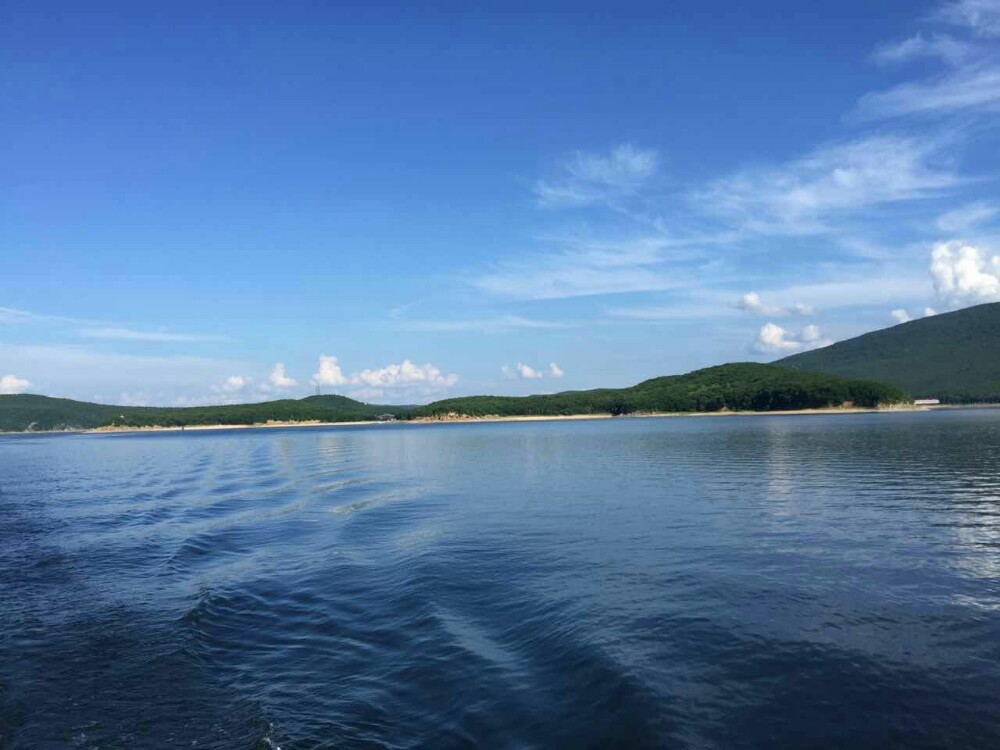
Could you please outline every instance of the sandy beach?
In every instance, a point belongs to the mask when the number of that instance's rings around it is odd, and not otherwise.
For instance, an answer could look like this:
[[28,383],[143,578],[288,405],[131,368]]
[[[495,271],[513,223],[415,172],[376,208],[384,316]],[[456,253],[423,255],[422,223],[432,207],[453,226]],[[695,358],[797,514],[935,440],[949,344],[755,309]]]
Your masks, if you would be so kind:
[[622,416],[605,414],[547,415],[502,416],[498,415],[474,416],[451,414],[438,417],[422,417],[411,420],[322,422],[318,421],[271,422],[252,424],[221,424],[209,425],[122,427],[109,426],[79,431],[86,434],[107,434],[227,430],[248,429],[324,427],[348,427],[378,425],[407,424],[489,423],[500,422],[530,422],[668,418],[703,417],[742,417],[816,415],[842,415],[907,411],[928,411],[935,407],[902,406],[882,408],[839,408],[762,411],[671,412],[636,413]]

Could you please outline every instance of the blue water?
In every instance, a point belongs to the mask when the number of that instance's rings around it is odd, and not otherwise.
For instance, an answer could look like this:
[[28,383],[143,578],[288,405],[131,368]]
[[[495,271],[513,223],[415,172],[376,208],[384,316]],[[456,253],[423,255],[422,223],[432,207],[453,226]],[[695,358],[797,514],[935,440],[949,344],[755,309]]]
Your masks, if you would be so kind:
[[0,436],[0,747],[6,748],[643,747],[1000,747],[1000,410],[873,415],[661,419],[248,430],[127,435]]

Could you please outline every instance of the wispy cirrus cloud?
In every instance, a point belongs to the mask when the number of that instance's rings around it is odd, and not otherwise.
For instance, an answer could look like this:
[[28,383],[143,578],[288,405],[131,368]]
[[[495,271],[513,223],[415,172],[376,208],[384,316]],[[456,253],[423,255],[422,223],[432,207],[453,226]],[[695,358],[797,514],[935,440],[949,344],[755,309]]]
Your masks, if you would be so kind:
[[989,222],[1000,215],[1000,205],[983,201],[978,201],[964,205],[941,214],[935,221],[937,228],[943,231],[953,233],[960,233]]
[[936,58],[953,65],[958,65],[976,56],[979,50],[978,46],[945,34],[936,34],[928,37],[921,32],[905,39],[880,44],[872,55],[875,62],[885,65],[906,63],[923,58]]
[[946,2],[932,14],[932,18],[940,21],[971,30],[977,37],[994,38],[1000,37],[1000,0],[951,0]]
[[905,63],[921,58],[937,58],[946,67],[942,72],[917,80],[904,82],[886,90],[866,93],[859,100],[852,117],[860,121],[889,119],[918,115],[944,115],[965,112],[995,113],[1000,110],[1000,46],[996,43],[1000,36],[1000,0],[960,0],[945,3],[925,19],[926,23],[947,27],[948,33],[939,32],[928,36],[920,33],[906,39],[882,45],[874,52],[876,61],[884,63]]
[[874,135],[847,142],[825,145],[782,166],[749,169],[716,180],[691,194],[694,204],[724,220],[734,222],[749,231],[764,234],[810,235],[828,232],[836,228],[840,220],[884,205],[933,197],[960,184],[939,139],[892,135]]
[[613,240],[574,238],[558,240],[559,249],[527,255],[522,258],[501,262],[492,270],[473,278],[471,283],[479,289],[494,295],[525,300],[562,299],[599,295],[669,290],[682,287],[686,284],[685,273],[704,261],[704,254],[693,241],[662,236],[641,235]]
[[627,142],[614,148],[607,155],[578,151],[562,161],[554,176],[536,181],[534,191],[538,204],[544,207],[583,206],[598,203],[605,203],[633,195],[657,174],[660,160],[658,153],[651,149],[641,149]]
[[182,343],[231,341],[230,337],[224,335],[166,331],[162,330],[147,330],[105,321],[44,313],[9,307],[0,307],[0,324],[11,326],[43,326],[69,333],[82,338],[91,339],[161,343]]
[[401,327],[406,330],[432,332],[475,332],[495,334],[529,330],[547,330],[572,328],[581,324],[559,320],[546,320],[508,314],[491,317],[460,319],[422,319],[402,322]]
[[78,334],[85,338],[124,341],[163,342],[201,342],[226,341],[230,340],[229,336],[209,334],[181,333],[162,331],[153,331],[111,326],[105,327],[94,327],[79,329]]

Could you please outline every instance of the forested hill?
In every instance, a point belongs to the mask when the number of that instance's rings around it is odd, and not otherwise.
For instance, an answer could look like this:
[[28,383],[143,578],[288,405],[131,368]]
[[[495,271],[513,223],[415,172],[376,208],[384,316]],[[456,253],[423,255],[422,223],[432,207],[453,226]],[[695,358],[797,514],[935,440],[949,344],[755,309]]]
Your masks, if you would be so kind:
[[846,377],[866,378],[899,386],[917,398],[938,398],[951,403],[1000,402],[1000,303],[990,303],[912,321],[843,341],[824,348],[798,354],[779,360],[776,364],[800,370],[830,373]]
[[402,419],[453,415],[488,416],[599,414],[625,414],[637,412],[707,412],[725,410],[752,410],[763,411],[834,407],[849,403],[863,408],[907,402],[909,397],[896,387],[754,363],[737,363],[705,369],[684,375],[655,378],[629,388],[563,392],[557,394],[520,397],[476,396],[443,400],[420,407],[365,404],[342,396],[321,396],[247,404],[177,408],[113,406],[33,395],[0,395],[0,431],[87,429],[111,425],[123,427],[263,424],[269,422],[346,422],[370,420],[387,413]]
[[753,363],[735,363],[708,368],[683,375],[658,377],[625,389],[603,389],[521,397],[477,396],[443,400],[412,410],[413,417],[438,417],[451,414],[473,416],[564,415],[609,413],[668,412],[765,411],[837,407],[849,403],[862,408],[909,402],[909,398],[901,389],[876,383],[792,370],[778,366]]
[[346,422],[370,420],[381,414],[401,415],[411,407],[369,405],[338,395],[314,396],[298,400],[288,399],[257,403],[179,408],[118,406],[98,404],[34,395],[2,395],[0,399],[0,431],[87,429],[110,425],[123,426],[172,426],[262,424],[269,421],[290,422],[318,421],[327,422]]

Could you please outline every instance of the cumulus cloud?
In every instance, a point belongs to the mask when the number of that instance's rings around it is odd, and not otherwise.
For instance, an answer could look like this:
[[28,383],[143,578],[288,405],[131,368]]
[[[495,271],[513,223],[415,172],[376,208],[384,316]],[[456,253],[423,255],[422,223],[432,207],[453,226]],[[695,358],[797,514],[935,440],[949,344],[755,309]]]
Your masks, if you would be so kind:
[[990,255],[973,246],[955,240],[936,244],[932,251],[930,269],[935,288],[940,297],[952,305],[961,306],[1000,300],[1000,255]]
[[524,363],[518,362],[516,366],[512,368],[506,365],[501,368],[501,372],[506,379],[539,379],[544,377],[544,372],[536,369]]
[[774,306],[765,304],[756,292],[749,292],[741,296],[733,305],[738,309],[755,314],[771,316],[802,315],[811,315],[814,311],[811,306],[795,303],[787,307]]
[[435,389],[449,387],[455,384],[459,379],[457,374],[446,374],[437,367],[431,364],[418,365],[407,359],[398,364],[391,364],[381,368],[364,370],[350,377],[349,382],[356,385],[362,385],[378,389],[408,388],[417,386]]
[[[891,315],[897,323],[905,323],[915,319],[907,310],[900,308],[891,311]],[[923,309],[922,317],[930,317],[936,315],[937,311],[933,308],[928,306]]]
[[348,383],[348,379],[344,374],[336,356],[320,355],[318,371],[312,377],[310,382],[314,385],[321,386],[339,386]]
[[823,338],[819,327],[811,323],[803,328],[801,336],[803,342],[808,343],[814,343],[819,341]]
[[759,331],[754,344],[754,349],[763,353],[788,353],[800,350],[818,348],[829,345],[832,341],[824,337],[819,327],[811,324],[806,326],[797,334],[769,321]]
[[241,391],[249,384],[250,380],[249,378],[239,375],[234,375],[226,378],[226,379],[219,387],[218,385],[214,390],[226,393],[235,393]]
[[5,395],[11,395],[23,393],[32,385],[27,379],[20,378],[14,375],[5,375],[0,378],[0,394]]
[[560,378],[564,376],[564,371],[554,362],[550,362],[549,366],[547,370],[537,369],[519,361],[516,366],[512,367],[505,365],[501,367],[501,372],[504,378],[510,380],[529,380],[540,379],[545,377]]
[[276,363],[268,377],[268,382],[273,386],[277,388],[288,388],[296,386],[298,381],[286,375],[284,363]]
[[539,204],[545,206],[563,206],[584,205],[603,202],[634,193],[638,188],[656,174],[659,162],[658,154],[654,150],[642,149],[626,143],[616,147],[608,154],[577,152],[563,162],[557,176],[549,180],[540,180],[535,184],[534,191]]

